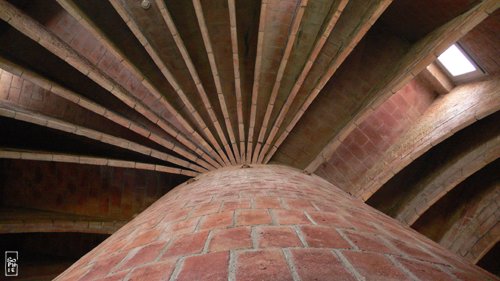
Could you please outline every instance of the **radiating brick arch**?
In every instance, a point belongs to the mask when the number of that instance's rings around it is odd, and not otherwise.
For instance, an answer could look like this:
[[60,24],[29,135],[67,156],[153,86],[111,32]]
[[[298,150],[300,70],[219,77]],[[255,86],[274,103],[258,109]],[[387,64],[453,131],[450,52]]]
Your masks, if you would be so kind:
[[75,220],[52,219],[33,221],[33,218],[28,218],[28,221],[15,223],[16,222],[8,223],[0,222],[0,234],[27,233],[33,232],[34,233],[41,233],[48,232],[46,233],[61,232],[85,233],[104,234],[111,234],[113,233],[125,224],[125,222],[119,222],[95,221],[78,218],[73,219]]
[[[491,212],[498,212],[498,208],[496,204],[499,194],[499,182],[500,176],[496,172],[500,166],[500,160],[497,159],[469,177],[454,188],[429,208],[411,227],[459,255],[463,256],[471,261],[475,263],[493,247],[498,237],[498,227],[493,225],[499,221]],[[476,230],[481,228],[481,232]]]
[[125,224],[125,220],[109,220],[101,218],[80,215],[60,213],[51,211],[33,209],[27,206],[23,208],[15,207],[2,207],[0,210],[0,234],[29,233],[42,233],[65,232],[89,233],[102,234],[111,234]]
[[[0,127],[9,137],[0,139],[0,164],[10,168],[0,172],[0,207],[24,208],[78,215],[77,221],[92,223],[130,220],[174,186],[189,179],[186,185],[193,186],[206,174],[221,172],[225,169],[255,169],[254,165],[273,163],[306,171],[289,182],[292,187],[312,174],[319,175],[365,201],[393,176],[456,132],[498,111],[498,58],[494,56],[498,40],[491,31],[500,15],[497,0],[416,3],[410,0],[286,0],[239,1],[233,0],[148,0],[78,1],[74,0],[20,1],[0,0],[0,40],[9,44],[0,44]],[[387,216],[371,212],[369,217],[380,219],[385,230],[373,237],[373,223],[358,222],[356,215],[364,216],[359,209],[347,207],[352,214],[340,220],[342,227],[337,233],[351,246],[344,257],[345,248],[313,249],[314,260],[329,264],[339,262],[352,278],[361,279],[370,269],[353,268],[361,263],[354,257],[366,253],[361,244],[372,238],[396,252],[370,253],[397,269],[394,276],[421,279],[465,278],[461,273],[484,274],[475,268],[424,238],[418,240],[416,248],[391,238],[392,231],[405,238],[412,237],[415,233]],[[251,185],[263,178],[256,178],[236,196],[229,191],[223,196],[235,200],[222,204],[236,213],[234,223],[248,211],[267,209],[272,225],[232,225],[245,234],[249,228],[252,247],[273,234],[295,237],[299,249],[286,247],[274,257],[283,258],[293,279],[307,278],[317,273],[293,267],[301,261],[307,267],[314,265],[305,253],[315,246],[304,235],[311,227],[301,225],[305,220],[326,231],[326,223],[338,218],[319,214],[326,209],[337,212],[326,204],[308,204],[292,196],[263,200]],[[475,84],[458,86],[443,76],[433,64],[439,54],[459,39],[485,73]],[[212,214],[203,214],[197,226],[190,220],[174,231],[194,228],[197,235],[209,223],[226,223],[224,215],[208,220]],[[172,276],[196,280],[178,264],[199,265],[199,256],[187,256],[177,264]],[[233,266],[241,254],[233,252],[212,255],[217,262],[229,261],[229,279],[237,278]],[[56,231],[58,226],[47,219],[29,225],[11,224],[16,231],[38,227]],[[427,204],[419,204],[421,213],[453,186],[442,183]],[[474,172],[473,164],[483,165],[479,158],[459,175],[440,170],[460,180]],[[80,231],[86,228],[61,217],[61,224]],[[199,194],[196,206],[209,206],[212,199]],[[461,41],[472,30],[472,39],[485,45],[484,52],[469,40]],[[317,195],[319,190],[306,187],[304,197]],[[163,224],[151,217],[149,222],[136,228]],[[271,179],[274,188],[290,179]],[[253,261],[255,257],[245,252],[240,257]],[[218,230],[204,238],[211,243]],[[438,263],[444,259],[451,262],[448,268]],[[162,215],[173,215],[177,210],[167,209]],[[289,219],[299,223],[292,227],[284,222]],[[8,198],[4,195],[14,188],[18,191]],[[293,214],[283,219],[282,213],[298,210]],[[261,248],[273,245],[272,236]],[[134,252],[123,260],[131,263]],[[277,173],[283,177],[290,175],[287,171]],[[433,278],[419,274],[437,274]]]
[[[106,131],[116,136],[133,139],[137,142],[145,143],[143,137],[148,139],[164,148],[171,150],[206,168],[213,168],[209,164],[190,153],[182,146],[175,146],[168,134],[135,114],[125,111],[117,112],[100,105],[92,100],[36,73],[0,57],[0,66],[18,75],[12,74],[4,70],[0,70],[4,85],[9,85],[1,93],[2,95],[0,99],[34,112],[70,122],[85,127],[89,127],[98,131]],[[131,134],[131,130],[138,135]]]
[[500,96],[497,89],[500,85],[500,78],[496,77],[491,80],[457,87],[448,94],[440,97],[437,101],[433,103],[420,120],[391,147],[377,165],[373,167],[354,185],[350,191],[360,198],[366,200],[378,190],[381,186],[415,159],[456,132],[480,119],[493,113],[500,109]]
[[[170,160],[177,165],[182,165],[200,171],[205,171],[206,169],[190,163],[164,152],[158,150],[158,146],[151,150],[151,144],[140,137],[131,133],[125,129],[130,128],[136,132],[148,132],[143,134],[153,140],[162,139],[157,135],[153,134],[136,123],[108,110],[77,94],[68,90],[62,89],[56,95],[49,90],[58,86],[37,75],[10,63],[4,62],[7,66],[16,67],[23,72],[23,76],[40,83],[36,84],[30,81],[13,75],[0,69],[0,75],[6,79],[11,80],[10,87],[3,92],[4,96],[0,100],[0,115],[62,131],[79,135],[128,150],[152,156],[166,161]],[[157,141],[163,145],[173,149],[173,145],[166,145],[164,141]],[[71,103],[75,101],[78,105]],[[109,121],[116,123],[112,125]],[[100,116],[91,113],[96,113]]]
[[458,252],[472,262],[477,263],[494,245],[500,241],[498,234],[500,231],[500,226],[499,222],[495,217],[495,212],[498,212],[498,207],[495,209],[491,206],[490,208],[494,209],[494,212],[489,212],[485,210],[483,216],[487,216],[484,219],[478,218],[473,222],[468,225],[459,226],[460,232],[455,229],[450,230],[457,236],[449,239],[451,242],[450,248]]
[[470,207],[468,207],[462,217],[454,223],[451,227],[440,240],[439,243],[444,246],[473,262],[477,263],[499,240],[500,224],[497,216],[499,211],[498,201],[500,197],[499,190],[500,184],[496,182],[490,192],[484,194],[482,198]]
[[414,161],[385,184],[366,202],[405,224],[411,225],[438,201],[456,188],[461,188],[462,182],[466,181],[469,177],[496,160],[500,154],[500,131],[496,125],[500,119],[500,112],[497,112],[468,126],[435,146],[423,155]]
[[500,134],[498,136],[482,144],[474,150],[469,152],[446,168],[440,171],[440,174],[431,180],[425,183],[426,186],[410,201],[405,204],[404,208],[399,211],[395,216],[399,220],[409,225],[411,225],[427,210],[436,202],[448,192],[474,173],[500,157]]

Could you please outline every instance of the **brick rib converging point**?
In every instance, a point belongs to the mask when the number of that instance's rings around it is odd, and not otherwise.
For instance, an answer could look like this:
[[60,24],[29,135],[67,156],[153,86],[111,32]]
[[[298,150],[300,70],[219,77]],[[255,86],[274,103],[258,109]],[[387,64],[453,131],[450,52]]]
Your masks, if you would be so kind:
[[[412,15],[397,29],[401,17],[393,15],[408,4],[390,0],[314,0],[234,0],[148,1],[147,9],[137,0],[84,1],[56,0],[46,3],[46,10],[17,1],[0,0],[1,38],[13,43],[0,44],[0,125],[9,136],[0,147],[2,161],[44,161],[120,168],[168,174],[172,186],[187,178],[192,178],[172,190],[60,275],[57,280],[145,279],[174,280],[363,280],[367,279],[428,280],[496,279],[489,274],[410,229],[459,184],[499,158],[499,135],[468,151],[457,149],[455,164],[442,165],[415,187],[394,215],[394,220],[362,202],[385,192],[384,187],[423,156],[430,154],[465,128],[479,124],[500,110],[499,72],[487,74],[475,85],[445,79],[432,64],[423,75],[419,74],[447,47],[492,15],[497,17],[498,0],[483,0],[473,5],[457,4],[445,18],[429,20],[429,25],[416,27],[420,14]],[[476,246],[467,259],[479,259],[479,249],[489,249],[492,241],[478,226],[477,232],[463,232],[458,241],[474,236],[477,245],[449,246],[459,254]],[[42,136],[63,136],[50,145],[33,146],[24,135],[40,131]],[[57,147],[73,139],[93,147],[67,150]],[[398,96],[407,87],[426,87],[425,95]],[[58,229],[49,221],[40,221],[39,228]],[[395,117],[406,119],[413,109],[419,112],[404,122],[392,122]],[[108,234],[119,226],[109,224]],[[480,228],[492,227],[487,219]],[[437,86],[440,98],[430,90]],[[69,229],[86,232],[72,224]],[[426,76],[429,81],[412,82]],[[20,134],[16,127],[28,128]],[[321,174],[332,182],[316,177]],[[329,166],[338,174],[329,174]],[[372,126],[371,120],[382,121]]]
[[[149,68],[138,65],[137,58],[128,57],[124,47],[117,45],[113,36],[97,23],[85,5],[69,0],[57,0],[59,7],[69,23],[79,26],[81,34],[93,40],[106,52],[101,59],[95,59],[92,54],[64,35],[60,24],[42,23],[39,18],[4,0],[0,0],[0,18],[13,28],[63,61],[139,114],[166,133],[165,138],[119,116],[105,106],[76,96],[69,86],[56,84],[54,80],[5,64],[0,66],[26,77],[48,88],[63,89],[70,101],[77,100],[78,104],[119,124],[126,124],[128,129],[144,136],[174,152],[183,158],[177,164],[202,172],[228,166],[250,163],[269,163],[302,118],[336,72],[390,4],[391,0],[374,1],[367,6],[355,1],[344,0],[321,4],[298,0],[283,4],[265,0],[253,5],[256,14],[251,25],[246,15],[241,14],[239,8],[249,9],[250,3],[242,4],[232,0],[207,3],[196,0],[190,1],[180,10],[179,4],[161,0],[152,1],[147,11],[140,9],[137,2],[125,0],[112,0],[106,6],[123,27],[128,27],[125,32],[141,51],[135,51],[148,57]],[[399,72],[372,88],[366,106],[332,139],[306,168],[307,172],[313,172],[330,157],[341,137],[352,131],[371,109],[411,76],[451,40],[459,38],[464,32],[448,32],[462,28],[468,31],[491,13],[494,1],[489,0],[477,5],[427,36],[423,42],[429,45],[414,58],[403,62],[413,71],[403,74]],[[188,13],[192,23],[184,22],[172,13],[181,10]],[[103,67],[107,57],[112,68],[121,68],[128,76],[113,74],[109,67]],[[422,48],[420,41],[413,45],[407,56],[414,55]],[[303,36],[312,26],[318,30],[312,37]],[[315,18],[319,6],[327,9],[319,18]],[[358,15],[360,22],[356,24],[351,15]],[[144,69],[157,72],[152,78]],[[160,32],[164,32],[166,38],[155,38]],[[211,22],[215,15],[219,16],[221,21]],[[149,27],[157,19],[158,28]],[[278,35],[276,30],[288,32]],[[229,63],[221,55],[228,55]],[[189,46],[196,41],[200,46]],[[230,43],[225,47],[220,42]],[[233,81],[225,81],[229,76]]]

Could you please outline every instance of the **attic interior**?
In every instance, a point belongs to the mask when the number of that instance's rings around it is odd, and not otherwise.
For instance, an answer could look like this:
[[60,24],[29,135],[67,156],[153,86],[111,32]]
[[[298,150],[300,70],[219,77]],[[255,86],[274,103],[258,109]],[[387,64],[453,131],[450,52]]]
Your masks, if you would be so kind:
[[[174,187],[201,174],[228,166],[251,166],[255,164],[277,164],[296,168],[320,177],[484,269],[499,276],[499,253],[500,119],[500,2],[492,0],[391,1],[387,0],[283,0],[145,0],[0,0],[0,248],[3,252],[13,245],[23,254],[21,280],[51,280]],[[468,57],[475,69],[474,73],[453,76],[437,58],[454,43]]]

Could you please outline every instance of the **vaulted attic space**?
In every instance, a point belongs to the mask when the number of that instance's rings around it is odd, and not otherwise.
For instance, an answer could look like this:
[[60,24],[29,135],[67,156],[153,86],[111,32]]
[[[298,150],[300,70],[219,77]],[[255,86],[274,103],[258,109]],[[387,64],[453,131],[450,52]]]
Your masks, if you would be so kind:
[[[397,280],[498,280],[499,212],[498,208],[500,139],[500,4],[494,0],[393,1],[389,0],[167,0],[0,0],[0,251],[19,251],[19,280],[145,280],[226,280],[331,280],[332,276],[344,276],[347,281],[381,277]],[[436,58],[454,44],[468,56],[479,73],[453,77]],[[323,263],[322,270],[312,270]]]

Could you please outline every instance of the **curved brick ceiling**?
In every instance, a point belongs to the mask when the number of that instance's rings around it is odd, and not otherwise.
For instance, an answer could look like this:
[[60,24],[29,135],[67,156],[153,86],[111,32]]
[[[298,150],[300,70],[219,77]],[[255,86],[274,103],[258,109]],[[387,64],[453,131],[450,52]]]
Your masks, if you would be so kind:
[[[95,1],[71,0],[43,1],[0,0],[0,127],[7,137],[2,140],[0,155],[9,170],[2,190],[20,184],[12,167],[22,167],[21,160],[28,161],[32,169],[44,171],[72,171],[79,165],[107,166],[105,170],[90,170],[81,177],[96,177],[94,184],[104,191],[106,201],[80,195],[77,209],[48,197],[36,203],[36,196],[1,202],[2,206],[28,220],[30,216],[50,217],[50,212],[66,213],[69,221],[87,221],[88,225],[67,226],[88,233],[90,223],[129,219],[175,185],[189,178],[224,166],[275,163],[295,167],[318,175],[375,207],[426,233],[447,233],[455,224],[445,226],[429,218],[437,204],[445,204],[453,214],[460,213],[463,221],[467,200],[462,198],[450,208],[446,202],[454,188],[482,171],[499,156],[497,120],[500,107],[498,46],[499,4],[495,0],[424,2],[416,8],[413,1],[377,1],[345,0],[238,1],[234,0],[152,1],[148,9],[141,8],[141,1],[127,0]],[[456,86],[433,62],[440,53],[457,40],[486,73],[480,79]],[[123,174],[122,170],[136,170],[133,182],[142,185],[141,178],[156,190],[152,196],[147,191],[109,191],[105,174]],[[499,215],[493,215],[496,222],[481,234],[492,238],[485,245],[440,241],[457,252],[485,254],[500,238],[495,233]],[[18,232],[39,226],[15,223],[0,228]],[[39,166],[38,161],[59,162],[50,168]],[[58,198],[67,194],[68,186],[54,191]],[[32,206],[43,212],[35,215],[24,209]],[[40,222],[40,230],[59,227]],[[425,168],[425,161],[435,162],[434,169]],[[109,228],[95,233],[113,232],[115,222]],[[475,137],[480,130],[488,130],[488,135]],[[51,183],[53,178],[42,176],[41,182]],[[457,146],[464,139],[475,145]],[[472,259],[476,263],[481,258],[475,254]]]

